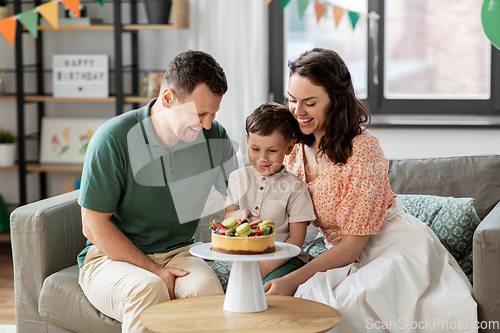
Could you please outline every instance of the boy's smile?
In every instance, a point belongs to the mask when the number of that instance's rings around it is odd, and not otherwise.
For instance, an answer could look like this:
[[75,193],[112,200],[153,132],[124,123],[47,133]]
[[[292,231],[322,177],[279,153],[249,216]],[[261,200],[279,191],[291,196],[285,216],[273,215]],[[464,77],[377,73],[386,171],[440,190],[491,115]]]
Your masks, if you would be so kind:
[[283,136],[277,131],[267,136],[262,136],[257,133],[249,133],[247,136],[248,154],[249,160],[252,165],[259,174],[263,176],[268,176],[281,170],[282,165],[285,155],[291,152],[294,142],[287,142]]

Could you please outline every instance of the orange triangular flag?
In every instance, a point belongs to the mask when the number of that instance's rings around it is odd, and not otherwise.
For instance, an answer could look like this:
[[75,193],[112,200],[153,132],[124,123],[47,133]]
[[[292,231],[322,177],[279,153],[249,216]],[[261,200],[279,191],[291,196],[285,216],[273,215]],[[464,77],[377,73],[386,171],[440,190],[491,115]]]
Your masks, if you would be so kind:
[[340,22],[342,18],[344,13],[344,9],[343,9],[339,7],[333,7],[333,12],[335,24],[336,27],[338,27],[338,25]]
[[39,12],[49,23],[54,29],[58,29],[58,8],[59,8],[57,0],[55,0],[44,4],[37,7]]
[[16,25],[17,23],[15,19],[15,16],[11,16],[4,19],[0,20],[0,31],[4,36],[10,43],[12,45],[14,45],[16,32]]
[[326,12],[327,10],[327,6],[326,4],[315,1],[314,7],[316,12],[317,22],[321,21],[320,20]]
[[265,4],[267,7],[272,0],[265,0]]
[[80,0],[62,0],[62,4],[66,6],[73,14],[79,18],[81,17],[80,8]]

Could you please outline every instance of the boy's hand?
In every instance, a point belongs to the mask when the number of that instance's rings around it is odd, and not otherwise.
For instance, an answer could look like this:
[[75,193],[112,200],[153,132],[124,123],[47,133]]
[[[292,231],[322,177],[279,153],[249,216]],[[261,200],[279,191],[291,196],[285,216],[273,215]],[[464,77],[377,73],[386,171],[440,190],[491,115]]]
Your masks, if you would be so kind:
[[250,210],[246,209],[241,209],[243,210],[239,210],[236,215],[236,219],[243,220],[247,219],[245,220],[251,221],[253,217],[258,218],[260,215]]

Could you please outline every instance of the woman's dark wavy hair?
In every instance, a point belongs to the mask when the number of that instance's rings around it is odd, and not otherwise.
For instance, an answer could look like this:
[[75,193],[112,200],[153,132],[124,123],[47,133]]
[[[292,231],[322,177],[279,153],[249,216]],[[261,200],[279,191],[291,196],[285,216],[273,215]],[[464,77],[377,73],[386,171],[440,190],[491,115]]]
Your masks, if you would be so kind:
[[[335,51],[319,48],[315,48],[301,54],[295,61],[289,61],[290,76],[297,74],[307,78],[315,85],[324,87],[329,96],[331,103],[326,113],[325,122],[325,135],[320,139],[318,157],[324,154],[335,164],[345,164],[352,153],[352,139],[361,133],[363,127],[367,128],[372,120],[369,111],[356,96],[349,71],[341,58]],[[299,133],[298,141],[310,146],[315,140],[314,134],[306,135]]]

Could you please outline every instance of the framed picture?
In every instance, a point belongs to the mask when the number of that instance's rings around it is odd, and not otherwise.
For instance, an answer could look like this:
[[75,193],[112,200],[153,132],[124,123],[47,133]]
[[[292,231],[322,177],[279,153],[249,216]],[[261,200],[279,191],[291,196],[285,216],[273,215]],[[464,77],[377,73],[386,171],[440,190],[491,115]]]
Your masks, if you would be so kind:
[[104,123],[109,118],[64,118],[46,117],[42,119],[41,136],[41,142],[40,163],[48,163],[83,164],[89,141],[98,127]]

